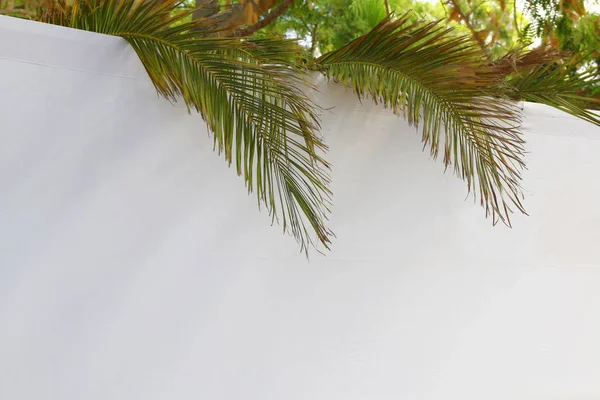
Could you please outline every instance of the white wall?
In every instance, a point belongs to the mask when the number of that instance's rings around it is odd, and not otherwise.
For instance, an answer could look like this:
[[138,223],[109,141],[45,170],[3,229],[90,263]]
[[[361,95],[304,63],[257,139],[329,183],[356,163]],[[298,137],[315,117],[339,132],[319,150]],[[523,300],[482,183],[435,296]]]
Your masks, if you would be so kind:
[[134,52],[120,39],[0,17],[0,399],[106,400],[111,399],[345,400],[388,399],[600,399],[600,178],[600,129],[542,106],[526,103],[524,129],[529,152],[525,184],[530,217],[514,217],[514,229],[491,225],[480,208],[465,198],[466,186],[421,151],[420,137],[401,120],[370,104],[360,105],[351,93],[320,81],[319,103],[336,108],[324,117],[324,130],[331,149],[335,202],[331,225],[337,235],[332,252],[306,262],[292,238],[284,236],[257,207],[240,180],[212,150],[212,143],[199,116],[188,116],[183,103],[174,106],[158,98]]

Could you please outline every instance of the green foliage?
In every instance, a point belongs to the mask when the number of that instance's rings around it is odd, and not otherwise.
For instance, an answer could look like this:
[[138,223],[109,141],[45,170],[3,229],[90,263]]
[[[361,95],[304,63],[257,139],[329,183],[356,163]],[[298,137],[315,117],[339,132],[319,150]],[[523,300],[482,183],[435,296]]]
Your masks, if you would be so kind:
[[518,29],[519,24],[524,25],[523,16],[514,8],[516,0],[485,0],[481,1],[461,0],[446,0],[444,3],[447,11],[448,19],[453,27],[462,28],[464,33],[471,35],[479,44],[484,52],[493,59],[503,56],[508,51],[516,46],[520,41]]
[[260,32],[259,36],[269,36],[276,35],[280,37],[290,36],[300,39],[300,43],[304,45],[310,57],[335,49],[345,44],[349,41],[368,31],[369,27],[351,12],[352,0],[314,0],[312,1],[296,1],[290,9],[274,23]]
[[[351,13],[369,29],[374,27],[386,18],[387,14],[383,0],[352,0],[350,7]],[[390,7],[395,7],[391,3]]]
[[[296,37],[304,44],[311,55],[322,54],[336,49],[374,28],[386,15],[384,0],[297,0],[294,5],[287,13],[260,34],[265,35],[274,35]],[[467,0],[457,1],[468,17],[473,27],[479,34],[488,38],[490,55],[500,57],[519,42],[519,37],[512,19],[512,15],[506,7],[501,6],[495,1],[472,2]],[[433,3],[419,0],[389,0],[392,13],[400,16],[411,10],[410,17],[412,21],[423,20],[431,21],[446,20],[447,26],[453,28],[453,35],[471,35],[471,30],[452,13],[452,7],[438,2]],[[523,18],[520,13],[517,13],[520,22]]]
[[578,55],[578,63],[571,66],[575,69],[588,66],[595,67],[600,74],[600,14],[587,12],[587,6],[600,3],[599,1],[569,0],[556,1],[550,0],[532,0],[526,3],[526,11],[530,14],[533,21],[532,27],[538,37],[542,39],[542,43],[550,45],[564,52]]
[[[386,17],[386,12],[383,0],[297,0],[289,10],[275,22],[259,33],[259,37],[276,35],[280,37],[288,36],[298,38],[306,48],[310,57],[337,49],[370,30]],[[415,21],[419,19],[441,19],[445,16],[440,4],[436,5],[416,0],[390,0],[390,6],[393,12],[399,15],[411,10],[410,18]]]

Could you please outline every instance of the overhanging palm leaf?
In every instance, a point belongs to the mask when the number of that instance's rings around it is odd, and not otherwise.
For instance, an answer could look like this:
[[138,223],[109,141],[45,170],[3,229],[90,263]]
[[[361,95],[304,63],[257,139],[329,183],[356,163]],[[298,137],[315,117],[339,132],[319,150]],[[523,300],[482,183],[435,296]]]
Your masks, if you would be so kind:
[[597,108],[600,103],[597,99],[584,95],[584,91],[592,85],[600,85],[600,76],[596,70],[588,70],[578,71],[569,67],[577,61],[555,50],[538,48],[530,51],[518,51],[510,53],[496,62],[496,66],[506,75],[506,83],[505,92],[516,100],[532,101],[548,105],[594,124],[600,127],[600,116],[589,111],[588,108]]
[[597,99],[584,95],[583,91],[593,84],[600,85],[600,78],[595,70],[579,72],[571,76],[564,66],[552,66],[542,65],[525,74],[518,74],[508,79],[508,83],[515,91],[518,98],[523,100],[536,102],[548,105],[575,116],[600,127],[600,116],[588,110],[588,108],[597,108],[600,103]]
[[284,230],[293,233],[305,252],[312,241],[309,225],[320,242],[327,247],[331,233],[325,226],[329,201],[328,177],[324,170],[328,165],[322,157],[325,145],[317,135],[318,123],[312,104],[299,88],[305,77],[292,61],[299,53],[295,42],[282,40],[249,40],[233,38],[199,37],[200,22],[182,22],[188,13],[178,13],[175,17],[173,11],[181,2],[177,0],[81,0],[70,3],[49,0],[39,12],[41,21],[123,37],[131,44],[140,58],[159,93],[170,100],[183,99],[189,108],[197,111],[203,116],[214,136],[216,145],[230,163],[235,162],[238,174],[243,175],[249,190],[257,193],[259,201],[265,204],[274,219],[281,219]]
[[492,214],[494,222],[498,219],[510,225],[509,215],[513,206],[524,213],[521,202],[520,171],[523,166],[523,141],[519,133],[519,119],[512,102],[504,97],[498,97],[496,88],[503,78],[492,66],[485,65],[481,52],[468,38],[455,36],[436,23],[410,22],[410,13],[395,20],[386,19],[370,32],[342,47],[315,60],[314,66],[328,76],[353,88],[361,99],[368,94],[397,113],[403,112],[410,124],[421,125],[423,142],[430,147],[432,156],[436,157],[443,145],[445,166],[452,164],[457,174],[467,181],[469,190],[478,190],[481,204]]

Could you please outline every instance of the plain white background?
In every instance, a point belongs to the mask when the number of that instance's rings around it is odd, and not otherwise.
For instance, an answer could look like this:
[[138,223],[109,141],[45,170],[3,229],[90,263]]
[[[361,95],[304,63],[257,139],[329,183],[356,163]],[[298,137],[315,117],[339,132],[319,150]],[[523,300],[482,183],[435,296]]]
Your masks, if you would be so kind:
[[187,114],[184,104],[172,105],[157,96],[134,52],[121,39],[0,17],[0,398],[13,400],[202,399],[310,400],[419,399],[600,399],[600,210],[597,205],[600,192],[600,129],[543,106],[526,103],[523,129],[527,142],[526,205],[531,217],[514,216],[514,229],[494,226],[466,194],[466,186],[422,152],[418,134],[398,118],[369,103],[361,105],[350,91],[318,80],[320,92],[314,94],[322,106],[334,108],[323,116],[324,133],[332,151],[334,204],[331,226],[337,234],[332,251],[307,262],[293,241],[256,208],[255,196],[247,196],[242,182],[215,152],[202,119]]

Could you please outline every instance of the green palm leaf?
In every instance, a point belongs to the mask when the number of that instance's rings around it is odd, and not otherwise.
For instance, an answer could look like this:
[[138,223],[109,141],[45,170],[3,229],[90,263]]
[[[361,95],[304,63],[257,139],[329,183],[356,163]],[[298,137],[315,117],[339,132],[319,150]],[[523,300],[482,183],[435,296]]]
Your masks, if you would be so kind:
[[600,115],[592,112],[588,108],[598,108],[600,101],[584,94],[584,90],[590,87],[590,84],[600,85],[600,78],[595,70],[581,71],[571,76],[565,66],[552,66],[542,65],[526,74],[518,74],[508,79],[508,83],[516,92],[515,96],[520,99],[545,104],[553,107],[596,125],[600,127]]
[[550,49],[537,48],[530,51],[520,51],[512,52],[496,62],[496,66],[505,72],[507,87],[503,90],[515,99],[546,104],[596,125],[600,127],[600,116],[588,110],[590,108],[598,108],[600,101],[590,96],[586,96],[585,91],[593,86],[600,86],[600,76],[595,69],[579,70],[573,66],[577,64],[576,58],[571,58],[566,54]]
[[523,167],[523,141],[519,132],[519,118],[512,101],[497,95],[497,88],[503,78],[493,66],[485,65],[481,52],[468,38],[455,36],[437,23],[411,22],[409,13],[395,20],[386,19],[368,33],[344,46],[315,60],[314,67],[333,79],[353,88],[360,98],[370,95],[376,102],[380,102],[397,113],[403,113],[410,123],[421,127],[423,143],[430,146],[431,153],[435,158],[443,147],[443,160],[446,166],[453,165],[457,174],[467,181],[469,191],[478,192],[480,202],[496,223],[498,219],[510,225],[509,215],[513,207],[524,212],[521,202],[520,172]]
[[174,0],[81,0],[70,3],[48,0],[40,11],[41,21],[123,37],[135,49],[159,93],[173,102],[183,98],[189,109],[201,113],[214,135],[216,147],[244,178],[248,189],[256,192],[260,203],[265,204],[273,219],[282,222],[284,231],[290,232],[298,240],[303,251],[307,251],[315,232],[318,241],[327,247],[332,233],[325,226],[330,195],[328,187],[327,163],[321,156],[327,148],[317,133],[319,125],[312,103],[299,87],[307,82],[302,72],[293,62],[301,54],[295,42],[284,40],[254,40],[200,36],[198,28],[202,22],[181,22],[190,12],[172,13],[182,2]]

